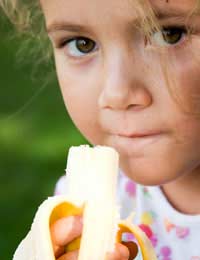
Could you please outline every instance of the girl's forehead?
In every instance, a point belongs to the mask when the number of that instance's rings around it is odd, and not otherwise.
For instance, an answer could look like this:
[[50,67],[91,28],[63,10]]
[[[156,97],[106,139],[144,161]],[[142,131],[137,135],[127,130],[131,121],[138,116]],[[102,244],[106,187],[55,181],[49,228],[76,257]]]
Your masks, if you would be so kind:
[[158,9],[163,9],[167,8],[169,10],[175,10],[179,9],[181,11],[185,12],[193,10],[196,4],[199,0],[148,0],[150,4],[151,4],[153,8]]
[[40,0],[41,5],[42,4],[43,8],[46,8],[46,6],[53,6],[59,9],[59,8],[68,7],[68,9],[73,8],[79,8],[84,9],[85,6],[89,11],[88,7],[98,7],[102,9],[110,9],[110,7],[126,8],[132,6],[130,7],[134,8],[134,6],[143,5],[143,3],[147,2],[151,4],[153,8],[180,8],[184,9],[187,8],[191,8],[200,0],[143,0],[145,1],[137,0],[108,0],[110,1],[104,0],[61,0],[57,1],[53,0]]
[[52,0],[40,0],[40,2],[44,12],[46,19],[48,25],[53,20],[69,19],[67,20],[75,19],[79,22],[84,22],[89,23],[99,21],[99,22],[109,18],[114,20],[116,16],[120,20],[121,18],[127,20],[135,15],[136,17],[138,14],[138,8],[141,10],[142,7],[144,12],[148,12],[148,9],[144,8],[145,4],[143,3],[149,4],[156,12],[160,13],[168,12],[177,13],[190,12],[195,7],[196,0],[138,0],[74,0],[58,0],[60,1]]

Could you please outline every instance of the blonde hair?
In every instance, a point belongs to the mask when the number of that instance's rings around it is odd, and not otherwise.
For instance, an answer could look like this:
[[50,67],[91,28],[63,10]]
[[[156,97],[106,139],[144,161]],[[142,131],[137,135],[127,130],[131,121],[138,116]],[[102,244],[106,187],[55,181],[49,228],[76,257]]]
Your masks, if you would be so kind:
[[[52,56],[52,50],[50,42],[46,31],[44,18],[39,1],[40,0],[33,0],[35,1],[27,0],[0,0],[0,5],[10,20],[16,27],[17,29],[24,38],[23,49],[26,45],[31,52],[31,53],[39,64],[40,61],[44,62],[44,61],[48,62]],[[165,65],[170,63],[167,56],[163,50],[163,49],[155,48],[160,54],[160,62],[162,70],[166,80],[169,91],[171,95],[174,99],[182,108],[186,113],[191,113],[200,116],[200,93],[190,93],[194,101],[193,105],[188,108],[184,99],[175,91],[175,87],[177,84],[177,80],[175,76],[170,77],[173,73],[173,62],[171,68]],[[156,15],[151,5],[148,0],[129,0],[130,2],[134,3],[133,7],[136,12],[141,19],[140,28],[145,35],[147,39],[150,39],[151,34],[153,30],[159,30],[160,28],[159,24],[157,20]],[[188,15],[188,20],[192,14],[196,13],[200,13],[200,0],[196,0],[193,10]],[[200,63],[200,52],[198,56],[198,54],[194,50],[193,53],[194,61]],[[36,42],[36,47],[29,48],[33,41]],[[200,82],[200,75],[199,80]],[[200,47],[200,41],[199,44]]]
[[33,0],[35,1],[27,0],[0,0],[0,6],[3,10],[7,17],[14,26],[17,31],[17,34],[15,34],[15,37],[19,37],[23,39],[23,44],[19,51],[18,56],[19,57],[21,56],[22,52],[27,53],[29,57],[33,59],[38,66],[41,63],[49,63],[52,57],[52,50],[50,42],[47,35],[45,26],[45,22],[42,10],[41,11],[39,0]]

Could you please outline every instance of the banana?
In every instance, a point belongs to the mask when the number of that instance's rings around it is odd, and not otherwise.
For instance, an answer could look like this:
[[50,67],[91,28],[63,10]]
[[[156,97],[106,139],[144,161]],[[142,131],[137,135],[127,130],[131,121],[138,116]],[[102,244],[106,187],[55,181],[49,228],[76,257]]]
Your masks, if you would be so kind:
[[153,247],[143,231],[133,223],[134,212],[126,220],[120,220],[120,216],[119,212],[120,206],[116,201],[116,193],[119,155],[113,148],[102,146],[97,146],[92,148],[87,145],[83,145],[78,147],[71,147],[69,151],[67,167],[67,185],[66,194],[49,198],[41,204],[35,216],[31,229],[25,239],[21,242],[14,255],[13,260],[55,260],[50,233],[50,227],[54,222],[63,217],[74,215],[83,215],[83,231],[81,236],[70,243],[66,247],[66,252],[79,249],[78,260],[107,260],[107,253],[114,250],[115,243],[122,242],[123,233],[132,233],[138,242],[143,260],[157,260]]

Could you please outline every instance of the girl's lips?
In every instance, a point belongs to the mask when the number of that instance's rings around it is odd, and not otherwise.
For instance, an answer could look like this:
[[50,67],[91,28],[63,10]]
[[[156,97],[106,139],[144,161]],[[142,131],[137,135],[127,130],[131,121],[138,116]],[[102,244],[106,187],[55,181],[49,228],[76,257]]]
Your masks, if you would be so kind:
[[126,152],[124,153],[138,154],[138,153],[147,149],[152,148],[152,144],[153,145],[159,142],[164,139],[165,139],[166,135],[163,133],[159,132],[155,133],[143,133],[131,135],[122,135],[120,134],[114,135],[114,140],[113,138],[114,144],[114,146],[121,151]]
[[154,132],[156,131],[152,132],[153,131],[149,132],[151,131],[147,132],[143,132],[130,134],[121,133],[123,134],[116,134],[121,137],[134,138],[141,138],[153,136],[160,135],[161,133],[160,131]]

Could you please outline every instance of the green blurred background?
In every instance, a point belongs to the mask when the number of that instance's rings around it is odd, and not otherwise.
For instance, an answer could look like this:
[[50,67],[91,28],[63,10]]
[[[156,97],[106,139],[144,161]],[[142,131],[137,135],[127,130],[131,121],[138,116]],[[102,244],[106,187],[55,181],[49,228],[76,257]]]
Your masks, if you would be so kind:
[[26,63],[19,65],[16,54],[21,46],[21,42],[11,37],[12,32],[7,22],[0,21],[0,85],[1,89],[0,96],[0,185],[0,214],[1,218],[0,237],[0,259],[7,260],[11,259],[17,245],[25,235],[30,227],[35,213],[40,203],[49,196],[53,194],[55,184],[59,177],[64,174],[68,149],[72,145],[79,145],[86,142],[72,123],[65,109],[57,81],[56,80],[54,74],[47,85],[48,73],[48,69],[43,71],[42,67],[38,68],[37,80],[32,78],[32,73],[34,62],[29,56],[25,57]]

